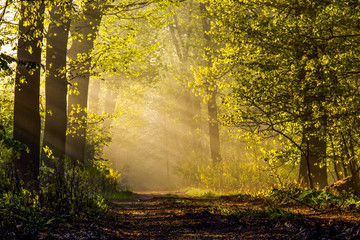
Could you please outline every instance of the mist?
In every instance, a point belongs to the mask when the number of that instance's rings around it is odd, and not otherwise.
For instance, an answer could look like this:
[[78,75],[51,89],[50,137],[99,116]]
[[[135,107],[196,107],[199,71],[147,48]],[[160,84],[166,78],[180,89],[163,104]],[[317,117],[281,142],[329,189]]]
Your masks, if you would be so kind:
[[[183,91],[176,82],[172,83],[171,89],[177,89],[181,92],[170,92],[164,87],[171,88],[165,85],[170,82],[159,82],[153,85],[149,85],[125,79],[121,81],[120,87],[115,90],[111,101],[114,101],[114,107],[109,113],[121,112],[111,123],[112,141],[110,145],[104,148],[104,158],[109,159],[113,168],[121,173],[121,184],[129,188],[136,190],[169,190],[181,187],[181,180],[176,172],[176,168],[179,162],[182,158],[186,157],[190,154],[184,151],[184,144],[195,145],[189,139],[194,133],[189,133],[189,127],[185,124],[181,114],[187,113],[186,105],[181,105],[179,100]],[[101,111],[105,111],[105,105],[110,106],[109,99],[106,104],[106,97],[111,90],[107,89],[106,80],[93,79],[90,88],[90,112],[92,107]],[[101,88],[97,96],[93,96],[94,91],[94,87],[98,87],[99,82],[95,81],[100,81]],[[95,99],[99,99],[98,105],[92,101]]]
[[166,20],[159,12],[158,21],[155,25],[144,19],[138,20],[136,33],[125,46],[110,44],[113,37],[116,42],[119,36],[131,36],[131,31],[117,27],[135,23],[124,20],[110,20],[111,24],[100,26],[109,33],[106,37],[99,36],[93,52],[102,54],[96,76],[91,77],[89,93],[89,112],[104,116],[116,114],[114,118],[106,119],[98,126],[109,131],[102,136],[108,136],[111,141],[104,145],[101,157],[109,160],[112,168],[121,174],[119,181],[121,186],[133,190],[169,190],[182,189],[190,187],[212,189],[222,191],[257,191],[276,184],[279,178],[286,182],[296,179],[296,167],[294,161],[290,162],[285,160],[278,162],[266,161],[266,150],[280,147],[280,142],[275,138],[269,138],[264,141],[259,141],[255,138],[242,138],[243,133],[240,128],[227,126],[222,118],[231,109],[223,103],[224,96],[231,92],[234,79],[225,78],[218,82],[212,80],[206,67],[210,63],[206,56],[210,42],[204,36],[205,27],[201,21],[195,21],[202,16],[199,5],[195,9],[191,2],[182,3]]
[[[115,76],[91,79],[90,90],[90,112],[94,111],[100,114],[107,113],[111,114],[118,113],[115,119],[108,119],[103,123],[104,127],[109,128],[111,143],[103,149],[103,158],[108,159],[112,168],[121,174],[119,181],[122,187],[136,191],[164,190],[168,191],[196,187],[229,191],[241,190],[246,191],[256,191],[275,184],[277,179],[269,169],[270,165],[263,160],[261,149],[258,145],[252,145],[238,138],[238,130],[227,127],[221,127],[222,163],[218,170],[213,170],[210,151],[206,103],[199,96],[195,96],[190,89],[177,80],[169,75],[164,75],[159,81],[151,83]],[[263,148],[270,146],[274,143],[270,142],[261,144]],[[293,171],[294,166],[288,166],[286,173]]]

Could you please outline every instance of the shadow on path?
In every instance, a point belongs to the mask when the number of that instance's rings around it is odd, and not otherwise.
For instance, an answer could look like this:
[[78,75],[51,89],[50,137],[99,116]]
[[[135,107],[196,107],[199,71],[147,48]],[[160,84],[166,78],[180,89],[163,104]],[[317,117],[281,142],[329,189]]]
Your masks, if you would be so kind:
[[[357,223],[327,218],[322,219],[320,218],[305,217],[284,219],[280,217],[274,219],[250,213],[257,213],[256,210],[260,210],[269,207],[265,202],[241,199],[234,197],[213,197],[205,198],[191,197],[181,192],[136,192],[131,200],[121,201],[113,201],[114,206],[113,212],[117,220],[112,223],[117,226],[117,239],[280,239],[359,239],[360,231],[360,227]],[[248,217],[237,213],[246,212],[251,214]],[[222,213],[222,209],[227,211]]]

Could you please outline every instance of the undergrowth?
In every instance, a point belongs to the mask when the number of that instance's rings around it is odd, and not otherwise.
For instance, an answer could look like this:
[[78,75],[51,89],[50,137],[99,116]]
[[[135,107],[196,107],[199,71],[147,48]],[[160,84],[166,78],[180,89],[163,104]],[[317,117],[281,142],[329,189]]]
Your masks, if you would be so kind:
[[190,188],[186,190],[185,189],[185,193],[191,196],[198,197],[216,197],[221,195],[221,193],[218,193],[214,191],[201,189],[197,188]]
[[[286,207],[302,207],[313,211],[318,214],[326,213],[339,210],[353,210],[360,209],[360,199],[358,196],[351,194],[336,194],[326,190],[304,189],[297,187],[285,187],[283,188],[255,193],[232,192],[230,193],[219,193],[211,191],[198,189],[189,189],[186,193],[192,196],[201,197],[217,197],[209,203],[203,205],[210,213],[231,216],[235,216],[239,218],[261,218],[285,220],[302,217],[301,213],[296,213],[283,209]],[[236,208],[236,203],[241,203],[252,202],[256,201],[259,206],[263,206],[263,209],[247,209],[245,210]],[[184,201],[177,201],[184,205],[192,205],[194,202]],[[229,207],[223,204],[225,202],[223,201],[235,204],[233,207]],[[267,208],[264,206],[270,206]]]
[[240,191],[220,192],[206,189],[194,188],[189,188],[185,190],[185,194],[195,197],[216,197],[225,198],[227,197],[236,198],[239,200],[244,200],[264,198],[268,191],[250,192],[238,192]]
[[259,219],[280,220],[288,220],[302,218],[302,214],[295,213],[279,208],[257,209],[250,209],[250,208],[243,210],[230,209],[230,208],[222,206],[211,206],[209,212],[214,214],[218,214],[226,216],[234,216],[238,218],[245,219]]
[[6,145],[0,140],[0,239],[37,239],[38,234],[54,224],[53,228],[57,228],[55,223],[62,222],[68,223],[78,219],[96,218],[107,215],[109,207],[109,201],[114,198],[120,199],[131,198],[133,194],[129,191],[122,191],[121,185],[118,181],[119,173],[112,170],[107,160],[102,158],[100,152],[103,146],[110,138],[105,138],[93,137],[89,133],[88,148],[93,151],[88,152],[87,157],[84,163],[76,162],[66,158],[62,159],[55,158],[48,148],[45,152],[48,160],[42,162],[39,181],[40,183],[39,189],[35,190],[29,190],[18,179],[13,162],[17,154],[16,143]]
[[325,190],[308,189],[294,188],[285,188],[281,189],[273,189],[268,196],[269,199],[275,202],[279,203],[283,205],[303,205],[311,207],[326,208],[340,208],[342,209],[350,207],[353,208],[360,208],[360,199],[358,196],[351,194],[335,194]]
[[107,200],[118,200],[120,201],[125,200],[129,200],[134,198],[134,193],[132,191],[128,190],[123,190],[125,191],[118,191],[105,193],[104,196]]

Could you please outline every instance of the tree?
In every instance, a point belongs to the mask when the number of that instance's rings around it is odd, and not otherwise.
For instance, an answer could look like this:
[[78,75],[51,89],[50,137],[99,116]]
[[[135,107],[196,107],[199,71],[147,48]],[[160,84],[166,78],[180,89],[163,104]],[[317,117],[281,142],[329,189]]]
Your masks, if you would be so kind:
[[[220,139],[217,109],[217,91],[218,91],[217,87],[216,82],[208,79],[206,81],[207,88],[206,90],[209,97],[207,105],[208,105],[209,127],[210,149],[212,161],[214,166],[218,165],[221,160],[220,143]],[[211,68],[212,66],[211,53],[209,49],[212,45],[212,41],[210,33],[211,27],[206,8],[207,8],[208,4],[200,3],[200,7],[202,14],[203,12],[202,21],[205,43],[205,67]]]
[[[201,106],[199,100],[191,90],[199,90],[204,97],[207,107],[208,112],[207,117],[208,130],[210,154],[212,161],[214,167],[221,161],[220,146],[220,138],[218,121],[217,116],[217,89],[215,81],[206,79],[199,89],[187,89],[188,86],[194,86],[194,73],[190,71],[191,67],[204,65],[211,68],[212,63],[209,49],[213,44],[210,32],[210,20],[206,10],[205,4],[195,1],[190,1],[185,5],[184,9],[179,8],[173,17],[173,21],[169,25],[170,34],[178,59],[179,59],[181,84],[185,85],[184,103],[181,104],[186,106],[184,113],[185,123],[190,127],[190,131],[193,136],[191,143],[187,148],[194,148],[194,152],[199,151],[200,144],[200,139],[195,134],[200,127],[199,120],[194,118],[201,115]],[[194,21],[200,19],[203,21]]]
[[70,126],[68,130],[69,133],[66,138],[66,153],[74,162],[79,161],[80,163],[84,163],[85,156],[86,136],[86,130],[87,108],[89,81],[91,70],[91,54],[100,24],[102,15],[102,11],[97,2],[87,1],[83,10],[83,17],[72,22],[70,30],[72,34],[72,44],[67,56],[71,59],[70,80],[70,94],[68,100],[68,113]]
[[[217,34],[219,43],[226,45],[216,54],[218,75],[227,74],[234,79],[230,94],[223,100],[230,112],[223,117],[225,124],[240,127],[261,137],[279,137],[285,147],[277,151],[284,154],[290,144],[293,148],[287,158],[300,161],[300,180],[310,187],[324,187],[327,183],[327,169],[326,165],[329,160],[329,147],[330,139],[337,139],[342,143],[341,138],[349,129],[345,121],[357,123],[354,107],[359,93],[356,86],[359,72],[359,65],[354,54],[360,46],[356,43],[359,37],[355,18],[359,15],[359,4],[351,1],[266,1],[211,1],[211,9],[222,9],[213,13],[217,18],[217,24],[213,29]],[[351,106],[346,110],[339,105]],[[353,140],[358,138],[352,135]]]
[[199,10],[194,6],[199,2],[189,1],[181,4],[175,11],[168,26],[172,44],[178,60],[178,67],[173,74],[178,81],[180,87],[176,88],[181,96],[178,97],[178,105],[181,121],[185,129],[182,130],[184,134],[189,136],[186,143],[182,144],[183,150],[179,149],[182,156],[185,151],[194,152],[202,151],[201,138],[198,133],[201,128],[201,124],[199,117],[201,114],[201,102],[200,97],[195,95],[195,94],[189,86],[194,80],[193,72],[191,70],[191,65],[196,65],[199,60],[198,52],[202,52],[202,41],[198,39],[202,39],[202,26],[196,20],[197,16],[199,16]]
[[46,62],[46,83],[45,87],[46,101],[46,110],[43,146],[49,148],[52,152],[53,159],[47,157],[47,153],[43,152],[43,158],[48,166],[56,169],[61,179],[64,173],[63,159],[65,155],[66,132],[67,126],[67,87],[66,69],[68,37],[70,23],[70,19],[69,15],[71,7],[72,1],[68,0],[69,1],[54,2],[50,14],[51,23],[49,25],[47,35]]
[[[86,1],[81,14],[78,19],[72,22],[70,31],[72,34],[72,44],[69,50],[68,55],[71,60],[70,75],[70,83],[68,103],[68,118],[69,122],[68,133],[66,140],[66,154],[74,161],[79,161],[83,164],[85,159],[86,137],[87,112],[88,104],[89,80],[95,69],[99,71],[107,72],[107,68],[115,69],[108,66],[101,65],[102,59],[113,58],[119,54],[106,49],[101,49],[97,51],[93,51],[95,46],[95,40],[98,35],[101,22],[104,15],[109,11],[114,11],[109,15],[117,16],[117,13],[128,12],[123,10],[128,7],[132,7],[136,8],[139,5],[147,5],[147,2],[142,3],[126,4],[119,2],[114,5],[107,5],[107,1],[97,0],[99,1]],[[116,59],[112,62],[108,60],[109,65],[118,63],[122,65],[126,65],[120,61],[127,62],[126,56],[121,56],[120,59]],[[110,48],[114,48],[114,42],[110,42],[107,46]],[[113,36],[113,38],[118,38],[122,39],[122,36]],[[112,38],[106,35],[105,39]],[[94,56],[96,63],[92,62]],[[110,34],[107,32],[104,34]]]
[[[86,1],[82,12],[83,16],[78,20],[73,22],[70,30],[73,34],[73,38],[72,45],[69,51],[69,57],[72,61],[71,65],[73,66],[70,71],[71,85],[68,106],[69,124],[66,148],[67,155],[74,160],[84,161],[84,154],[86,143],[87,103],[88,97],[89,79],[92,74],[97,74],[109,72],[116,72],[127,68],[138,55],[137,49],[122,54],[125,48],[131,49],[129,42],[135,38],[137,30],[136,19],[148,17],[157,10],[164,8],[170,3],[163,3],[157,0],[140,2],[135,1],[131,2],[117,2],[113,5],[107,5],[109,1]],[[107,21],[112,22],[125,19],[126,23],[117,29],[109,29]],[[99,32],[99,28],[103,17],[107,18],[102,25],[103,29]],[[101,42],[94,43],[97,36],[99,36]],[[124,36],[115,34],[120,31]],[[127,23],[132,21],[132,25]],[[120,50],[116,52],[113,50]]]
[[39,175],[40,147],[40,118],[39,107],[40,85],[41,44],[43,36],[43,25],[44,1],[21,1],[21,17],[19,23],[19,36],[17,52],[17,56],[19,60],[33,63],[36,67],[32,69],[27,68],[23,65],[18,65],[16,75],[14,109],[14,130],[13,135],[14,139],[26,145],[27,149],[20,152],[20,156],[15,161],[15,167],[19,175],[19,179],[23,181],[26,187],[32,189],[37,189],[39,185],[38,179]]

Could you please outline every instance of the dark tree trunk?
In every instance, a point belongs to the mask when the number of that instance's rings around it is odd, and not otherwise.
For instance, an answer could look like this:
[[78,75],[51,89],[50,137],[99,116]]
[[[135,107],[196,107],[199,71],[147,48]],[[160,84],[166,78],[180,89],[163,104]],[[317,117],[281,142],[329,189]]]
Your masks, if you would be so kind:
[[336,181],[338,181],[342,179],[343,177],[343,173],[342,175],[340,168],[341,170],[341,167],[337,159],[337,156],[335,147],[333,139],[331,137],[330,141],[332,149],[332,161],[334,169],[336,176]]
[[[327,141],[322,137],[326,134],[327,118],[326,111],[322,108],[322,104],[325,100],[326,94],[322,93],[315,95],[311,89],[314,88],[314,83],[306,79],[306,72],[304,68],[299,74],[299,80],[305,83],[304,88],[302,91],[303,97],[304,112],[302,117],[303,133],[301,147],[301,153],[299,177],[299,182],[304,186],[312,188],[319,188],[321,189],[328,185],[327,176],[326,155],[327,157]],[[319,118],[320,126],[316,126],[313,108],[314,103],[315,104],[320,107],[323,116]],[[318,80],[323,79],[321,71],[318,71]],[[316,58],[318,56],[311,56]]]
[[[39,104],[40,88],[40,68],[39,66],[29,71],[25,66],[18,65],[16,74],[15,87],[14,110],[14,130],[13,135],[14,139],[26,145],[29,151],[20,151],[20,157],[15,159],[15,167],[18,172],[19,179],[23,181],[27,189],[38,189],[39,185],[40,140],[40,131],[41,127],[40,122]],[[43,21],[44,5],[42,1],[28,1],[26,7],[23,1],[21,3],[21,14],[28,13],[27,17],[22,16],[19,23],[19,35],[17,55],[19,60],[23,61],[27,61],[39,64],[41,63],[41,47],[43,27]],[[26,37],[31,37],[27,41]],[[31,54],[28,50],[32,49]]]
[[45,125],[43,145],[49,147],[52,151],[53,155],[56,159],[57,163],[47,157],[46,153],[43,152],[43,156],[42,158],[48,166],[56,169],[61,180],[63,178],[64,170],[64,163],[66,135],[67,121],[67,91],[66,66],[66,57],[68,40],[68,36],[70,23],[70,19],[64,17],[67,11],[70,11],[71,4],[71,0],[69,0],[64,4],[68,4],[65,6],[54,6],[50,13],[51,23],[49,24],[47,41],[46,58],[46,83],[45,87],[46,91],[46,110]]
[[[216,102],[217,94],[217,90],[216,83],[208,82],[207,94],[211,97],[208,102],[209,130],[210,146],[211,158],[213,162],[213,166],[216,166],[221,160],[220,144],[219,125],[217,119],[217,106]],[[206,63],[205,63],[208,67],[212,66],[211,58],[211,54],[207,48],[210,46],[212,41],[209,32],[211,28],[209,19],[206,15],[207,10],[206,9],[207,4],[204,3],[200,3],[200,8],[203,15],[202,21],[204,34],[204,37],[206,41],[206,46],[205,53]]]
[[352,180],[354,185],[356,189],[360,189],[359,169],[360,169],[357,163],[356,159],[356,155],[351,131],[348,131],[347,136],[346,138],[343,134],[343,145],[344,151],[346,154],[347,162],[346,166],[348,173],[352,176]]
[[301,146],[302,150],[300,166],[299,178],[299,182],[308,187],[312,188],[319,188],[321,189],[328,185],[327,180],[327,169],[326,164],[327,148],[327,144],[326,140],[321,137],[321,133],[324,132],[324,129],[319,129],[326,126],[326,115],[322,116],[321,123],[322,121],[321,127],[315,127],[313,122],[313,113],[312,106],[313,102],[311,96],[305,96],[306,102],[305,101],[306,110],[303,118],[304,122],[303,131],[302,142]]
[[[70,94],[68,98],[68,115],[71,115],[69,121],[71,134],[67,135],[66,142],[66,153],[74,162],[78,161],[83,164],[85,160],[86,132],[86,121],[87,115],[89,82],[91,67],[91,59],[90,55],[94,46],[94,41],[96,37],[101,20],[101,13],[100,9],[94,7],[90,4],[86,4],[87,8],[84,13],[85,19],[81,19],[71,24],[71,28],[70,30],[73,36],[77,36],[77,38],[73,40],[71,48],[68,55],[71,60],[77,63],[73,64],[70,73],[71,86],[69,91],[76,91],[78,94]],[[87,59],[81,61],[77,60],[78,54]],[[74,108],[80,108],[81,111],[70,114]]]
[[318,187],[321,189],[328,185],[327,178],[327,169],[325,163],[324,164],[326,153],[326,142],[319,138],[314,136],[310,136],[309,139],[304,139],[303,142],[305,147],[304,152],[301,157],[300,167],[299,182],[308,187],[313,188]]

